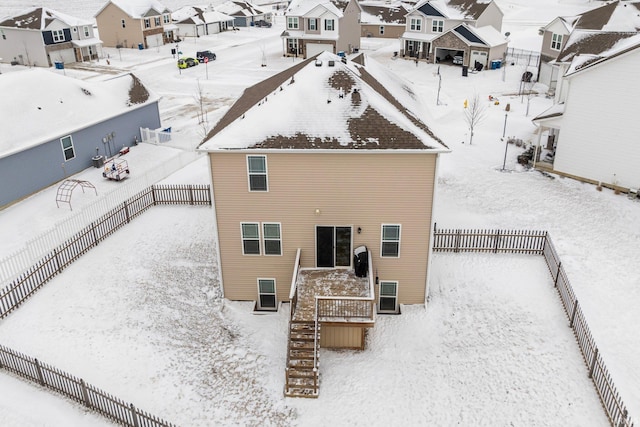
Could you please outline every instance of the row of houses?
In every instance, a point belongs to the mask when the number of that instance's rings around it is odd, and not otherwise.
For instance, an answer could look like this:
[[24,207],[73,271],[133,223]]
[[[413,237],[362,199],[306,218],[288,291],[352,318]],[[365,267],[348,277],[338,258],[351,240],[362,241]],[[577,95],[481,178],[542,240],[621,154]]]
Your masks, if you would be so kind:
[[[281,34],[284,55],[307,58],[323,51],[352,53],[358,51],[361,37],[374,37],[397,38],[400,44],[398,52],[402,56],[434,63],[450,60],[456,55],[464,57],[464,65],[472,66],[479,62],[486,67],[491,60],[502,60],[508,42],[501,33],[503,13],[493,0],[488,3],[471,0],[425,0],[412,6],[402,3],[365,2],[337,0],[293,0],[284,11],[285,31]],[[208,35],[238,27],[246,27],[264,22],[271,26],[273,19],[273,12],[246,1],[231,0],[214,7],[185,6],[172,12],[156,0],[109,0],[95,15],[96,29],[91,21],[77,19],[44,7],[37,8],[0,21],[0,56],[7,62],[48,67],[57,62],[65,63],[95,60],[99,57],[101,47],[132,48],[145,49],[175,42],[181,38]]]

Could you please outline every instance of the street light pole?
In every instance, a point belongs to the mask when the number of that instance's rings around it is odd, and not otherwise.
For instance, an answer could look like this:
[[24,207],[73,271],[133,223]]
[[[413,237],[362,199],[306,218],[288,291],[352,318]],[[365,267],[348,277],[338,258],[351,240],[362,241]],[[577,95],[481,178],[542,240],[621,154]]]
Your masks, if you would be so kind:
[[502,169],[503,172],[505,169],[506,161],[508,145],[508,139],[505,138],[507,121],[508,114],[506,112],[505,115],[505,119],[503,133],[503,139],[505,139],[505,151]]

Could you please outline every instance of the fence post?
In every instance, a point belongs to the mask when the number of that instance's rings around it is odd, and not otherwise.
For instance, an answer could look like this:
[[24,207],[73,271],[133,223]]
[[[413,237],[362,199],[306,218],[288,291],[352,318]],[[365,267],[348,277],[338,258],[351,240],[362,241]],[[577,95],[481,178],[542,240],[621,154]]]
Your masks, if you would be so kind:
[[91,407],[91,403],[90,402],[87,388],[85,383],[83,379],[80,379],[80,384],[83,398],[85,406],[89,407],[90,408]]
[[153,206],[157,205],[156,196],[156,192],[155,185],[152,185],[151,187],[152,193]]
[[554,287],[557,287],[557,285],[559,277],[562,264],[562,262],[559,262],[556,276],[554,282]]
[[125,202],[127,201],[123,202],[124,212],[125,210],[126,222],[129,223],[130,221],[130,217],[127,202]]
[[497,232],[495,238],[494,253],[497,253],[499,244],[500,234],[500,230],[497,230]]
[[[623,427],[627,426],[627,422],[626,421],[628,416],[628,412],[627,409],[624,409],[621,415],[621,418],[619,423],[619,427]],[[633,424],[632,425],[633,427]]]
[[570,327],[573,328],[574,326],[574,322],[577,311],[578,304],[578,300],[576,299],[574,303],[570,320]]
[[61,264],[59,258],[59,253],[56,247],[53,250],[55,259],[57,264],[57,270],[58,274],[62,269]]
[[139,424],[137,412],[133,404],[130,404],[130,406],[133,422],[134,427],[139,427]]
[[459,251],[460,242],[461,236],[461,229],[458,229],[457,232],[457,234],[455,248],[454,252],[458,253]]
[[189,192],[190,200],[189,198],[190,205],[193,205],[194,203],[194,190],[193,185],[189,185]]
[[588,377],[592,379],[593,375],[595,369],[596,363],[599,353],[599,352],[598,348],[596,348],[594,353],[592,362],[590,368]]
[[99,242],[96,231],[96,226],[95,221],[91,223],[92,232],[94,240],[94,246],[97,246]]
[[34,361],[38,378],[39,381],[42,386],[44,386],[46,385],[38,359],[34,359]]

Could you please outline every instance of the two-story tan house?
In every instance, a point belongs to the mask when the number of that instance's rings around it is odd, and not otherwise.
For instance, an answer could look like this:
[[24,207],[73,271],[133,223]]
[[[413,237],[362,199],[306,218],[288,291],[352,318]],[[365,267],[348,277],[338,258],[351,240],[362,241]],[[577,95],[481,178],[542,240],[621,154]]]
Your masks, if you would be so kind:
[[359,3],[362,9],[361,20],[361,37],[376,37],[397,39],[404,33],[406,25],[406,16],[409,11],[408,6],[401,2],[387,3],[382,3],[378,1],[364,1]]
[[156,0],[109,0],[97,13],[95,17],[101,39],[106,47],[147,48],[161,46],[167,43],[172,43],[177,37],[175,33],[177,27],[172,21],[170,10]]
[[569,37],[576,30],[579,34],[605,32],[617,32],[638,33],[640,29],[640,2],[622,1],[617,0],[575,16],[561,16],[554,19],[548,24],[540,29],[542,40],[540,60],[538,74],[538,82],[546,84],[551,92],[555,91],[561,72],[561,68],[557,61],[566,44]]
[[478,0],[422,0],[406,15],[406,28],[400,39],[400,56],[436,63],[441,62],[452,62],[456,56],[462,57],[459,65],[473,66],[478,63],[488,67],[490,60],[503,59],[507,46],[506,37],[501,34],[503,13],[493,0],[489,2]]
[[357,0],[293,0],[285,12],[285,30],[281,35],[283,42],[283,52],[285,56],[300,56],[304,58],[309,58],[321,52],[326,51],[333,53],[344,52],[348,54],[358,51],[360,44],[360,19],[361,9]]
[[409,84],[361,54],[344,64],[338,56],[324,51],[316,58],[310,58],[246,90],[199,147],[209,154],[222,283],[225,299],[255,301],[255,310],[265,312],[283,309],[290,310],[290,322],[286,395],[317,395],[317,348],[365,348],[365,329],[373,327],[379,313],[399,314],[401,304],[424,304],[427,298],[433,222],[433,204],[439,156],[449,150],[419,117],[426,117]]

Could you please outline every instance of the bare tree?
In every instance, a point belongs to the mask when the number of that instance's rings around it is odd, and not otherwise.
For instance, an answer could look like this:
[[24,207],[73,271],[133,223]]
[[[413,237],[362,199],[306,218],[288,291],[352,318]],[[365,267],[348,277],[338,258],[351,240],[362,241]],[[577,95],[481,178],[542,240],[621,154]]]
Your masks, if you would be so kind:
[[194,97],[197,103],[198,107],[198,123],[201,127],[201,132],[204,138],[207,135],[210,129],[206,115],[205,102],[205,97],[203,89],[199,79],[197,79],[196,93]]
[[469,143],[471,146],[472,143],[474,132],[475,127],[485,118],[486,114],[486,106],[481,103],[478,95],[476,92],[470,100],[466,106],[465,111],[465,120],[469,128],[470,132],[470,138]]

